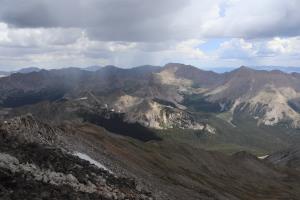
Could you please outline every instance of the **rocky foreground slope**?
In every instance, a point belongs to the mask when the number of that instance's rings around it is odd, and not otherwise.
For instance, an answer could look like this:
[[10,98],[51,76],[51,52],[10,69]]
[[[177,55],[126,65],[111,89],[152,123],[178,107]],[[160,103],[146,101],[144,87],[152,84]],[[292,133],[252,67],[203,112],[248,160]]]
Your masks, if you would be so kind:
[[136,183],[131,179],[118,177],[106,170],[100,168],[90,163],[89,161],[83,160],[69,152],[64,148],[59,148],[61,139],[59,139],[61,132],[59,129],[52,128],[48,125],[33,120],[31,116],[26,116],[21,118],[16,118],[10,121],[6,122],[0,126],[0,199],[22,200],[25,199],[29,200],[36,199],[83,199],[90,200],[101,199],[105,200],[116,199],[152,199],[151,194],[137,189]]
[[[202,199],[206,200],[213,199],[219,200],[258,199],[300,199],[300,173],[293,168],[277,166],[266,160],[261,160],[251,154],[244,152],[237,153],[231,156],[216,152],[209,152],[170,140],[153,141],[143,142],[111,133],[99,126],[88,123],[68,122],[59,126],[51,125],[29,115],[8,119],[0,124],[0,196],[4,199],[149,199]],[[111,172],[95,166],[71,154],[79,152],[93,158],[100,163],[104,164]]]

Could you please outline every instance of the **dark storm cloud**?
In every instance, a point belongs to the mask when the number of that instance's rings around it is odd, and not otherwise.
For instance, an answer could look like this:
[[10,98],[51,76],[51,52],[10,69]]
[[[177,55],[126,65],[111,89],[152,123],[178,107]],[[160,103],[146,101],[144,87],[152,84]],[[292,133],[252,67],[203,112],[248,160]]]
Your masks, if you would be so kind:
[[[16,27],[28,27],[32,28],[43,27],[47,28],[52,27],[73,27],[85,30],[91,39],[113,41],[140,41],[145,42],[173,40],[181,40],[193,37],[231,37],[254,38],[280,36],[296,36],[300,34],[300,16],[299,12],[300,0],[265,0],[261,1],[255,0],[231,1],[217,0],[102,0],[0,0],[0,21],[2,21]],[[183,10],[189,6],[189,12],[182,13]]]
[[28,27],[32,28],[41,27],[75,27],[85,29],[92,38],[103,40],[111,40],[136,41],[165,39],[171,32],[172,19],[178,10],[182,9],[189,4],[189,0],[147,0],[145,1],[135,0],[52,0],[0,0],[1,7],[0,10],[0,20],[17,27]]

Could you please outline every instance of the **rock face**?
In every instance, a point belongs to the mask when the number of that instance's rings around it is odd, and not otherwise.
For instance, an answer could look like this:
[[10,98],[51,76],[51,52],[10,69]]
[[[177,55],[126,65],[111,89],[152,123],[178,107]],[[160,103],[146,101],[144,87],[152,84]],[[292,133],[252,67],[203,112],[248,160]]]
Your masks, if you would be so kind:
[[126,178],[118,177],[109,172],[75,156],[60,148],[59,136],[63,132],[57,128],[52,128],[48,125],[36,121],[30,116],[19,117],[1,125],[0,130],[0,198],[3,199],[54,199],[146,199],[152,199],[149,193],[138,191],[134,180]]
[[298,99],[300,94],[300,89],[299,87],[300,79],[292,74],[288,74],[278,71],[258,71],[244,67],[242,67],[234,71],[226,74],[225,73],[223,84],[213,88],[203,93],[208,102],[219,102],[224,105],[230,113],[244,113],[258,120],[258,124],[271,125],[276,125],[280,123],[286,123],[292,128],[298,128],[300,124],[300,115],[297,109],[297,103],[293,108],[290,103],[294,99]]
[[126,118],[125,116],[126,121],[131,122],[137,122],[147,127],[157,129],[167,129],[174,128],[187,129],[200,130],[204,130],[205,124],[199,122],[195,119],[191,113],[185,111],[169,105],[164,105],[159,103],[155,101],[149,100],[151,101],[143,101],[139,104],[132,108],[132,110],[126,113]]

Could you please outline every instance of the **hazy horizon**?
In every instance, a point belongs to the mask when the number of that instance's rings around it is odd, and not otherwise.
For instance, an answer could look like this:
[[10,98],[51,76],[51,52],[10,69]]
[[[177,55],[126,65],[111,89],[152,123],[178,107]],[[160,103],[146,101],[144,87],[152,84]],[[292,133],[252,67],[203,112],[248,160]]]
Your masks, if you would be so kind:
[[[237,67],[223,66],[218,66],[209,68],[196,66],[192,65],[193,66],[203,70],[218,72],[218,73],[229,72],[238,68],[243,67],[251,68],[257,70],[268,70],[266,71],[273,70],[280,70],[284,72],[300,72],[300,67],[294,66],[296,67],[290,66],[252,66],[242,65]],[[33,66],[26,66],[17,68],[13,70],[0,70],[0,72],[10,73],[11,72],[16,72],[20,70],[33,69],[33,68],[49,70],[60,69],[74,68],[83,69],[95,68],[99,67],[100,68],[109,66],[113,66],[124,69],[129,69],[146,66],[164,67],[166,65],[171,63],[165,63],[167,64],[159,65],[141,65],[128,67],[112,65],[99,65],[79,66],[73,66],[57,67],[53,67]],[[187,65],[189,64],[181,63],[176,63],[174,64],[180,64]]]

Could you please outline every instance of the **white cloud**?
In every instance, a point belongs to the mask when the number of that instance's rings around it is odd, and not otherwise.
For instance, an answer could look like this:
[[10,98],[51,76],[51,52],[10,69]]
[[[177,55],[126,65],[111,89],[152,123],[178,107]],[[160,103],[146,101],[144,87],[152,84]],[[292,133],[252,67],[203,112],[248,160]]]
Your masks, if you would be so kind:
[[196,39],[190,39],[192,40],[188,40],[178,43],[176,46],[175,51],[176,51],[186,57],[194,59],[201,59],[205,57],[205,53],[198,47],[202,44],[206,42]]
[[235,0],[233,1],[224,1],[226,9],[224,15],[214,19],[208,20],[207,23],[203,24],[203,34],[207,36],[230,37],[252,38],[256,38],[280,36],[297,36],[300,32],[300,16],[299,14],[300,0],[288,0],[284,1],[280,0]]
[[133,42],[109,42],[108,45],[108,49],[113,52],[118,52],[127,51],[136,47],[137,45],[137,43]]
[[226,41],[221,44],[219,49],[217,50],[217,54],[219,58],[224,59],[247,59],[255,57],[257,53],[257,50],[255,45],[249,41],[247,41],[243,39],[233,39]]
[[285,38],[275,37],[274,39],[270,40],[267,44],[267,48],[271,51],[275,53],[286,54],[300,54],[300,37]]
[[68,28],[67,29],[61,28],[53,28],[49,29],[41,28],[13,28],[4,23],[0,23],[0,46],[9,46],[13,47],[17,46],[22,47],[37,47],[55,45],[64,45],[69,44],[75,42],[77,38],[81,35],[81,30]]
[[246,40],[241,38],[231,39],[222,43],[219,48],[214,53],[216,57],[217,62],[220,63],[230,61],[234,62],[231,64],[235,65],[235,63],[241,63],[244,65],[262,65],[285,66],[300,66],[300,37],[290,37],[284,38],[274,37],[276,38],[256,39]]
[[7,24],[3,23],[0,23],[0,44],[6,43],[10,42],[10,41],[7,29],[8,29]]

